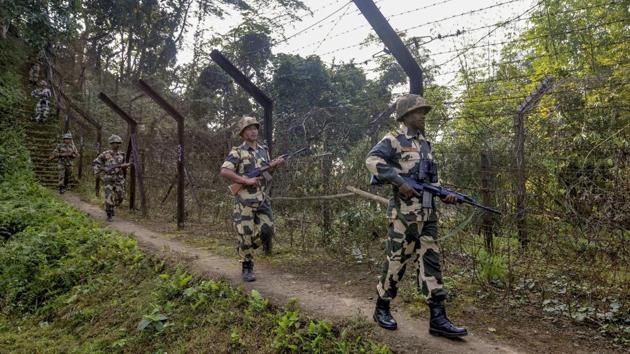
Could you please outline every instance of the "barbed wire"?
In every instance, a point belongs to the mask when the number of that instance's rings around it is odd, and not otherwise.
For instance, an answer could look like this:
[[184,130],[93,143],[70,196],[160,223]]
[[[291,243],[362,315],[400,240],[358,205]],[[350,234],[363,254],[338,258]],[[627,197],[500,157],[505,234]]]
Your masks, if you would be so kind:
[[[335,35],[328,38],[328,39],[332,39],[337,38],[349,33],[356,31],[356,30],[369,27],[369,24],[362,24],[341,32]],[[418,11],[420,10],[429,8],[434,7],[438,5],[443,4],[454,1],[455,0],[444,0],[435,3],[424,6],[420,8],[415,9],[414,11]],[[305,45],[296,49],[296,51],[299,51],[307,48],[312,46],[316,41]],[[389,20],[392,16],[386,18]],[[406,13],[409,13],[413,11],[410,11]]]
[[328,37],[336,27],[339,23],[346,15],[350,7],[347,7],[345,11],[343,13],[331,27],[329,31],[317,45],[317,47],[313,50],[316,51],[317,51],[325,41],[329,39]]
[[[472,28],[459,29],[452,33],[432,35],[425,35],[415,38],[428,38],[428,40],[421,43],[416,41],[416,45],[425,45],[436,40],[445,40],[448,38],[456,37],[493,27],[495,27],[506,20],[496,23],[494,23]],[[578,13],[589,9],[605,7],[609,5],[619,4],[622,2],[616,1],[612,1],[607,3],[594,5],[581,8],[561,11],[557,14],[565,14]],[[361,28],[368,27],[365,23],[327,38],[332,39],[337,38]],[[532,15],[532,16],[511,20],[510,23],[532,20],[543,17],[543,15]],[[315,45],[319,41],[313,41],[294,50],[299,52]],[[453,0],[447,0],[422,7],[427,8],[439,4],[448,2]],[[367,64],[374,59],[374,57],[364,60],[358,62],[362,64]],[[409,35],[405,29],[399,31],[399,33],[405,33]],[[457,52],[457,50],[451,50],[443,53]],[[413,39],[414,35],[410,35]]]
[[[549,33],[544,35],[532,36],[521,38],[514,40],[495,42],[478,45],[470,49],[479,48],[484,48],[508,44],[524,43],[551,36],[574,33],[589,30],[594,28],[606,26],[607,25],[630,21],[630,19],[621,19],[619,20],[604,22],[575,29],[572,29],[565,31]],[[454,49],[456,50],[452,50],[437,52],[432,52],[431,55],[439,55],[453,53],[458,53],[461,51]],[[445,63],[440,63],[435,66],[440,66]]]
[[[493,63],[487,64],[466,68],[467,71],[487,68],[510,64],[530,63],[533,60],[553,56],[560,54],[570,54],[574,52],[575,48],[571,48],[564,51],[560,51],[553,53],[547,53],[536,55],[529,56],[523,59],[519,59],[503,61],[497,63]],[[620,41],[612,42],[599,46],[588,46],[591,48],[596,49],[605,48],[622,44],[626,44],[630,37],[624,38]],[[437,77],[459,73],[462,69],[457,70],[435,73],[432,75]],[[431,66],[429,70],[437,68],[437,66]]]
[[[465,15],[469,15],[478,12],[490,9],[496,7],[501,6],[515,2],[521,0],[509,0],[509,1],[498,3],[491,6],[465,12],[447,17],[437,20],[428,22],[421,25],[411,27],[406,30],[418,28],[432,24],[442,22],[454,18]],[[321,56],[328,55],[343,51],[349,49],[358,47],[367,44],[363,42],[335,49],[321,54]],[[486,37],[497,29],[506,25],[510,23],[510,20],[493,25],[494,29],[490,33],[485,35],[482,39]],[[518,16],[517,18],[519,18],[528,12],[532,10],[540,4],[540,1],[536,5],[530,8],[525,12]]]
[[[291,39],[304,34],[307,33],[318,25],[332,17],[339,12],[349,6],[352,2],[352,0],[345,2],[345,4],[325,16],[321,19],[317,21],[312,24],[305,27],[282,39],[276,40],[271,42],[271,45],[274,46],[288,41]],[[255,50],[248,51],[244,54],[249,55],[258,52],[262,51],[264,49],[257,49]]]

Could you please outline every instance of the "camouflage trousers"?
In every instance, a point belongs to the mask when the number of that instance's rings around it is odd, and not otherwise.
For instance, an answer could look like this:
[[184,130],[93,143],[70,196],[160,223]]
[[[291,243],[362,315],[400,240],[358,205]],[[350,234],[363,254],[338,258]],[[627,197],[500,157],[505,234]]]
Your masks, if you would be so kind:
[[35,115],[34,120],[38,122],[44,122],[48,118],[49,110],[49,104],[48,100],[39,100],[37,104],[35,110]]
[[416,270],[417,282],[419,289],[427,298],[437,302],[444,300],[447,294],[443,284],[440,261],[439,247],[436,241],[438,220],[434,212],[426,222],[413,222],[407,221],[407,225],[397,218],[389,219],[388,236],[386,243],[386,250],[387,258],[377,286],[378,296],[385,300],[390,300],[396,297],[399,283],[402,279],[407,266],[411,262]]
[[257,248],[262,245],[263,241],[267,238],[273,237],[273,215],[270,202],[267,199],[258,206],[249,206],[235,201],[233,216],[233,225],[239,237],[239,242],[238,246],[239,254],[245,259],[252,259],[251,250]]
[[105,201],[105,211],[113,211],[114,207],[118,207],[123,201],[125,196],[125,184],[123,178],[115,178],[107,176],[103,178]]
[[58,165],[58,187],[66,187],[72,180],[72,165],[68,165],[60,163]]

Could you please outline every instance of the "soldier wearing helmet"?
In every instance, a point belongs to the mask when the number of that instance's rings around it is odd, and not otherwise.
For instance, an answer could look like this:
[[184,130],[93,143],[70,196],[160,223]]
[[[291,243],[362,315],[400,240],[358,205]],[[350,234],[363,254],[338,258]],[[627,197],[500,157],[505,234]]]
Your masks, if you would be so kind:
[[257,142],[260,125],[255,117],[245,116],[238,121],[238,134],[243,140],[242,144],[232,148],[221,167],[220,175],[233,183],[244,185],[235,195],[234,214],[233,223],[240,239],[238,247],[239,253],[242,257],[242,266],[243,280],[247,282],[254,281],[252,249],[257,249],[262,243],[266,254],[270,253],[269,245],[274,232],[273,227],[273,216],[270,201],[268,195],[268,187],[265,179],[257,178],[250,178],[245,175],[250,171],[269,164],[271,172],[286,162],[282,157],[271,160],[267,147]]
[[51,154],[49,160],[57,159],[58,163],[58,190],[60,194],[64,193],[72,179],[72,173],[73,159],[80,157],[76,147],[73,142],[72,138],[72,134],[68,132],[63,135],[63,142],[57,145]]
[[104,184],[105,202],[105,208],[107,221],[112,221],[114,214],[114,209],[121,204],[124,199],[125,193],[125,177],[126,169],[131,163],[125,163],[125,153],[119,150],[123,140],[117,135],[111,135],[108,140],[111,148],[99,154],[93,162],[93,168],[95,175],[101,175]]
[[37,122],[43,123],[47,120],[49,112],[49,99],[51,96],[51,92],[46,81],[41,79],[40,84],[41,88],[37,88],[32,91],[31,95],[34,97],[39,99],[36,105],[35,112],[35,116],[32,118]]
[[[422,96],[409,94],[397,99],[395,119],[399,127],[386,135],[368,154],[366,164],[369,171],[380,180],[393,185],[393,195],[387,211],[388,222],[387,255],[382,274],[377,285],[378,298],[373,318],[381,327],[392,330],[397,329],[397,324],[390,311],[390,301],[397,296],[398,287],[408,264],[414,265],[422,293],[426,296],[431,315],[429,333],[449,337],[459,337],[467,335],[466,329],[454,326],[446,316],[444,303],[447,293],[444,287],[440,263],[439,248],[436,241],[438,221],[433,196],[427,192],[421,193],[417,192],[406,183],[401,176],[421,178],[423,183],[437,183],[437,166],[433,160],[430,143],[425,139],[424,132],[425,116],[432,108]],[[450,204],[456,203],[456,195],[449,195],[441,201]]]

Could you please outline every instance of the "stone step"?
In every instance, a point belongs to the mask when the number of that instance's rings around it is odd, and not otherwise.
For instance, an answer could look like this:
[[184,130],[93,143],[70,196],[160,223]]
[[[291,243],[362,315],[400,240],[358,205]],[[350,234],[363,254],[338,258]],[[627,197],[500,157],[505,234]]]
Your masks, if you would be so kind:
[[49,138],[50,139],[42,138],[37,138],[35,139],[28,139],[25,141],[29,146],[38,147],[49,147],[52,149],[56,146],[57,142],[57,139]]
[[59,142],[60,144],[61,140],[55,135],[53,136],[30,136],[25,139],[33,144],[49,144],[52,142]]
[[56,169],[43,169],[33,168],[33,172],[37,175],[41,175],[54,176],[58,175],[58,170]]
[[58,177],[58,174],[56,173],[54,174],[35,174],[35,176],[39,179],[50,180],[54,180],[56,181]]
[[57,181],[58,177],[58,175],[56,174],[38,174],[36,173],[35,175],[38,180],[55,181]]
[[40,166],[34,165],[33,168],[33,172],[38,173],[44,173],[57,174],[58,170],[56,167],[48,166]]
[[44,136],[60,136],[61,132],[61,130],[56,127],[57,126],[53,127],[45,125],[27,125],[25,126],[25,130],[29,135]]

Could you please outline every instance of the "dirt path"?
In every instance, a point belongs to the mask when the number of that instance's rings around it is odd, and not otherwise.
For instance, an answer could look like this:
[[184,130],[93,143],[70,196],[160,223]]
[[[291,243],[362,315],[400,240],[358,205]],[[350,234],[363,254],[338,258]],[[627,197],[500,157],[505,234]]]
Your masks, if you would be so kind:
[[[282,305],[293,299],[297,299],[302,311],[320,318],[335,320],[349,319],[358,317],[372,323],[373,301],[353,297],[340,288],[335,289],[328,284],[301,280],[291,274],[282,272],[256,264],[257,281],[245,284],[241,281],[239,264],[232,259],[211,254],[207,251],[194,248],[180,242],[166,239],[160,234],[149,230],[135,223],[117,218],[107,225],[120,232],[133,235],[143,250],[165,257],[174,257],[184,259],[193,273],[212,278],[224,278],[236,286],[242,286],[246,289],[256,289],[274,304]],[[387,344],[394,350],[401,353],[420,353],[429,352],[452,353],[517,353],[516,349],[483,341],[472,333],[463,340],[451,340],[434,337],[428,334],[428,326],[426,322],[411,318],[404,313],[393,311],[400,328],[394,332],[381,329],[375,325],[374,335],[377,340]],[[104,221],[105,215],[101,208],[82,201],[79,196],[73,193],[65,193],[62,198],[95,219]]]

